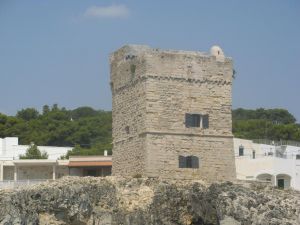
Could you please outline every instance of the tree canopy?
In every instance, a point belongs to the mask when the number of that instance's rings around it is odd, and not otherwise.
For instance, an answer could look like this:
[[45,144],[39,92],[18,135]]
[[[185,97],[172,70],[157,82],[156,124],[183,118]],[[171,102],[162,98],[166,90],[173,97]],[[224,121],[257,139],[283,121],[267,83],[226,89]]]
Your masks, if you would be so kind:
[[17,113],[16,117],[27,121],[34,119],[37,119],[39,115],[39,113],[36,109],[32,108],[26,108],[28,109],[23,109],[17,112]]
[[239,108],[234,110],[233,109],[232,115],[233,113],[233,119],[236,120],[249,120],[253,119],[260,120],[265,120],[273,123],[274,124],[291,124],[296,122],[296,120],[294,116],[286,110],[284,109],[269,109],[259,108],[255,110],[252,110]]
[[[38,145],[55,146],[77,146],[74,150],[76,154],[88,155],[97,154],[103,154],[104,149],[110,152],[112,148],[111,144],[112,140],[111,136],[112,124],[111,111],[95,110],[90,107],[82,107],[72,110],[68,110],[55,104],[51,107],[47,106],[48,105],[43,106],[43,110],[42,114],[38,113],[27,113],[29,112],[33,112],[32,108],[24,109],[18,112],[16,116],[7,116],[3,114],[0,114],[0,137],[9,137],[14,136],[19,137],[20,144],[29,144],[33,142]],[[73,151],[67,154],[67,156],[74,155]],[[36,116],[22,116],[27,114],[31,115],[33,114]]]
[[300,141],[300,125],[296,124],[296,120],[294,116],[285,109],[265,109],[261,108],[254,110],[243,109],[239,108],[240,109],[233,110],[233,133],[235,137],[243,138],[248,139],[260,139],[283,140],[287,140]]

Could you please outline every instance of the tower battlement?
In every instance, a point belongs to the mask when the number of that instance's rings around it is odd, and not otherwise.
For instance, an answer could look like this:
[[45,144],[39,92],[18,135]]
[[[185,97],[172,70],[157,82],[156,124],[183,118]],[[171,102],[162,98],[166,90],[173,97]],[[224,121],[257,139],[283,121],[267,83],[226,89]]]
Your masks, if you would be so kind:
[[[126,45],[111,55],[110,60],[112,67],[115,66],[123,70],[121,77],[111,73],[111,80],[116,89],[138,78],[153,77],[164,79],[180,79],[198,82],[220,82],[231,83],[232,77],[232,59],[224,56],[222,50],[216,46],[212,47],[210,54],[196,51],[168,50],[155,49],[144,45]],[[117,65],[111,62],[118,62]]]

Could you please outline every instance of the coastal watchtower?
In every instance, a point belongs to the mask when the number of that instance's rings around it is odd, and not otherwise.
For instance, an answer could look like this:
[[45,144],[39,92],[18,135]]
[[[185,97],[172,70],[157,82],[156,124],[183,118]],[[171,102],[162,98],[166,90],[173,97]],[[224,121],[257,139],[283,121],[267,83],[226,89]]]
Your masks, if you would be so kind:
[[231,58],[225,57],[221,48],[217,46],[212,47],[209,54],[193,51],[184,51],[153,49],[147,46],[133,45],[126,45],[112,54],[110,59],[111,67],[112,110],[113,124],[113,175],[157,177],[180,179],[205,179],[209,181],[218,180],[232,180],[236,178],[233,147],[231,108],[232,100],[231,96],[233,69]]

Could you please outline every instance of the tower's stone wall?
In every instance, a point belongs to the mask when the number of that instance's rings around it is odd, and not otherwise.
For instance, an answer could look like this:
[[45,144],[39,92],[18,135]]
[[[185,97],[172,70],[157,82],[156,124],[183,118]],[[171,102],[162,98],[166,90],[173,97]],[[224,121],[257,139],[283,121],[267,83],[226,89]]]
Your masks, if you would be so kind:
[[[235,168],[232,162],[234,163],[232,155],[233,144],[231,138],[206,136],[203,137],[199,136],[194,136],[162,134],[151,134],[147,136],[148,144],[147,149],[149,154],[148,157],[148,165],[147,176],[154,177],[158,175],[165,178],[186,179],[205,179],[209,181],[222,180],[233,180],[235,177]],[[199,157],[200,161],[200,165],[199,169],[179,168],[178,165],[178,159],[179,155],[193,155]]]
[[112,125],[113,131],[113,150],[115,153],[113,156],[113,165],[112,173],[118,175],[129,175],[144,174],[145,166],[145,139],[138,134],[145,132],[146,110],[146,101],[145,83],[141,81],[137,74],[142,74],[145,72],[143,63],[141,62],[142,58],[140,57],[131,58],[132,54],[129,54],[130,48],[124,47],[111,56],[111,79],[112,101],[112,113],[113,121]]
[[[175,51],[165,51],[142,46],[125,46],[113,54],[111,58],[111,78],[113,101],[113,175],[131,175],[139,174],[147,176],[158,176],[170,178],[183,178],[190,179],[203,178],[209,180],[230,180],[235,178],[235,172],[233,148],[231,110],[232,60],[220,54],[217,48],[212,55],[197,52]],[[185,120],[186,113],[204,114],[209,115],[209,129],[204,129],[200,127],[186,127]],[[199,168],[179,168],[178,163],[179,156],[187,156],[192,155],[199,158]]]

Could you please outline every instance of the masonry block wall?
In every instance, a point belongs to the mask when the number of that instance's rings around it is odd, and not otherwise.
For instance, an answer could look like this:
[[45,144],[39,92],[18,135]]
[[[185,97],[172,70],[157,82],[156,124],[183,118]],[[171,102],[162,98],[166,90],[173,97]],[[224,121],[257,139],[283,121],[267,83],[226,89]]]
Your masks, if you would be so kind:
[[198,52],[167,50],[153,49],[147,46],[127,45],[118,50],[111,55],[111,86],[113,101],[113,175],[132,176],[140,174],[144,176],[181,179],[205,179],[209,181],[220,180],[231,180],[236,178],[233,147],[231,111],[231,91],[233,70],[231,59],[224,56],[222,50],[218,47],[213,47],[210,54]]

